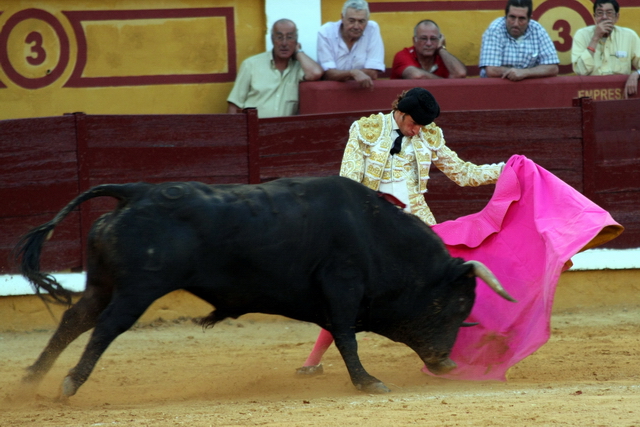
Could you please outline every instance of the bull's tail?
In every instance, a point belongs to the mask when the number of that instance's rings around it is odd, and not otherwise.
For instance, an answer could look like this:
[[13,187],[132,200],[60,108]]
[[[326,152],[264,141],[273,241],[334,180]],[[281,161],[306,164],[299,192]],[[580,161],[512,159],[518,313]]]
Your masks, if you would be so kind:
[[139,186],[144,184],[138,184],[108,184],[97,186],[85,192],[77,197],[66,206],[50,221],[31,230],[20,239],[14,250],[15,261],[20,264],[21,273],[32,285],[36,294],[42,298],[44,297],[41,291],[46,291],[54,302],[71,306],[71,292],[63,288],[52,275],[40,272],[40,257],[43,243],[51,237],[54,229],[71,211],[84,202],[92,198],[108,196],[118,199],[121,205],[138,192]]

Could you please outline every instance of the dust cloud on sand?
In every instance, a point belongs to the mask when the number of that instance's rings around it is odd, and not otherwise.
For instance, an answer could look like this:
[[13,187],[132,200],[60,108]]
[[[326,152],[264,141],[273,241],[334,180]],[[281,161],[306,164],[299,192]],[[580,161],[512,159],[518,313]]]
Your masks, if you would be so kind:
[[0,332],[0,426],[193,426],[395,426],[418,425],[460,426],[568,425],[579,426],[640,426],[640,305],[618,305],[596,308],[566,309],[555,312],[552,318],[552,338],[540,350],[511,369],[508,383],[452,381],[430,377],[420,373],[421,364],[417,356],[405,346],[371,333],[357,334],[361,358],[368,371],[386,383],[393,393],[381,395],[362,394],[353,387],[337,350],[332,346],[325,358],[325,375],[302,379],[294,375],[294,370],[303,362],[318,332],[317,326],[272,316],[248,316],[224,322],[205,332],[191,321],[158,321],[134,328],[119,337],[104,354],[90,378],[67,403],[56,400],[61,381],[68,369],[75,365],[89,337],[85,334],[68,348],[36,391],[18,389],[24,368],[33,362],[52,334],[52,330]]
[[[49,317],[30,328],[21,327],[42,318],[36,310],[45,310],[40,302],[34,305],[25,304],[26,298],[5,298],[0,306],[0,427],[43,426],[319,426],[405,426],[410,425],[459,426],[640,426],[640,287],[637,275],[610,272],[594,273],[571,273],[561,278],[551,320],[552,333],[549,342],[509,371],[507,382],[453,381],[431,377],[420,372],[421,362],[409,348],[372,333],[357,334],[361,360],[369,372],[383,381],[393,392],[381,395],[363,394],[353,387],[339,353],[333,345],[324,358],[325,375],[301,379],[293,374],[307,356],[319,331],[317,326],[274,316],[250,315],[223,322],[205,331],[189,319],[176,318],[188,307],[205,316],[211,307],[179,293],[170,301],[159,300],[137,326],[118,337],[105,352],[87,382],[66,402],[57,401],[58,390],[66,372],[76,364],[89,336],[84,333],[62,355],[37,390],[20,389],[20,381],[26,367],[33,363],[53,333],[54,324]],[[153,321],[159,317],[177,320]]]

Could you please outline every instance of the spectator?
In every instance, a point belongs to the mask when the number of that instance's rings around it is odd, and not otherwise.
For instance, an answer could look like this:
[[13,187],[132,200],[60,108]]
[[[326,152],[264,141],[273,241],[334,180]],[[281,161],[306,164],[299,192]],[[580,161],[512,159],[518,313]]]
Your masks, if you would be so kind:
[[322,70],[319,64],[305,54],[297,40],[298,34],[295,23],[287,19],[282,19],[275,22],[271,31],[271,38],[274,46],[272,52],[268,51],[248,58],[242,63],[233,88],[227,100],[228,104],[228,113],[236,113],[245,108],[256,107],[260,118],[294,115],[298,113],[299,82],[303,80],[311,81],[318,80],[322,77]]
[[437,24],[431,20],[422,20],[414,27],[413,47],[408,47],[395,54],[390,79],[424,79],[447,78],[465,78],[467,73],[465,65],[446,49],[446,41]]
[[505,16],[495,19],[483,34],[479,64],[481,77],[499,77],[513,81],[518,81],[529,78],[550,77],[557,75],[559,60],[554,45],[546,31],[538,22],[531,20],[532,0],[508,0],[505,9]]
[[325,72],[324,79],[329,80],[341,81],[354,80],[362,87],[368,88],[373,86],[373,80],[377,79],[378,71],[385,72],[384,55],[384,48],[378,24],[373,21],[369,21],[369,10],[368,3],[364,0],[349,0],[344,3],[340,21],[325,23],[318,32],[318,46],[317,55],[318,61]]
[[[574,36],[572,48],[572,59],[573,71],[579,75],[596,75],[629,74],[625,85],[624,98],[638,93],[638,81],[640,73],[640,38],[632,29],[616,26],[619,16],[619,3],[615,0],[595,0],[593,7],[596,25],[592,25],[578,30]],[[632,66],[636,70],[632,72]]]

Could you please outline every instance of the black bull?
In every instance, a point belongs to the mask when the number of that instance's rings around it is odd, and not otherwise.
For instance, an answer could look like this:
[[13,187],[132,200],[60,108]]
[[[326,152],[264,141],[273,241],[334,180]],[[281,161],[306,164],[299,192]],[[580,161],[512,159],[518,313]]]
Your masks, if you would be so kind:
[[371,331],[410,346],[433,373],[446,373],[457,365],[448,358],[459,328],[470,313],[475,297],[476,276],[482,277],[499,295],[512,300],[483,264],[451,258],[440,238],[417,217],[407,214],[358,182],[339,177],[284,179],[258,185],[207,185],[195,182],[154,184],[140,183],[99,185],[77,197],[50,221],[26,234],[16,248],[23,275],[33,284],[38,294],[42,289],[59,301],[71,304],[70,295],[50,276],[40,272],[40,254],[44,241],[69,212],[88,199],[105,196],[119,200],[116,209],[95,221],[88,238],[86,289],[79,301],[66,311],[57,330],[36,362],[29,369],[23,381],[36,385],[65,348],[84,331],[95,328],[78,364],[64,378],[61,395],[70,397],[86,381],[101,355],[117,336],[130,328],[154,300],[177,289],[184,289],[216,307],[202,322],[207,326],[251,312],[275,314],[318,324],[332,333],[355,387],[368,393],[389,391],[383,383],[366,372],[359,359],[355,334],[359,331]]

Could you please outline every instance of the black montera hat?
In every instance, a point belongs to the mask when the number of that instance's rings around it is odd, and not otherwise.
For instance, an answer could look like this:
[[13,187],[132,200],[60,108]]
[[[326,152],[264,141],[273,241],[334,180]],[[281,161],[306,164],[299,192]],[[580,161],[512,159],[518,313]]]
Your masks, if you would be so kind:
[[424,88],[416,87],[417,88],[410,89],[401,100],[397,103],[397,109],[402,112],[410,115],[416,123],[425,126],[431,123],[439,116],[440,108],[436,100],[432,94]]

